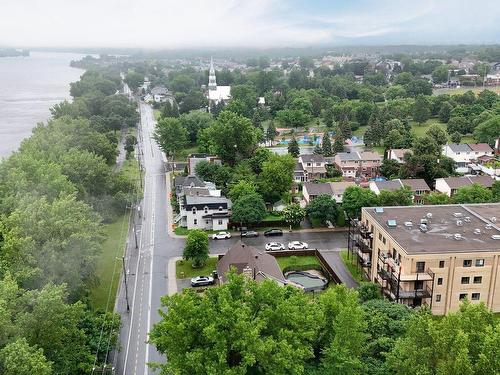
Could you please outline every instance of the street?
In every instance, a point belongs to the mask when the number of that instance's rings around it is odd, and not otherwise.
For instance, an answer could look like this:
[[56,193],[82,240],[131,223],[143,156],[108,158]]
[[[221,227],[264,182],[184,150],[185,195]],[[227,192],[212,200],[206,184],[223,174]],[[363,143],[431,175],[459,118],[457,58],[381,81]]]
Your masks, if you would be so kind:
[[[144,195],[139,214],[137,209],[133,215],[138,241],[136,250],[133,229],[129,235],[128,245],[125,256],[130,312],[126,310],[125,289],[122,281],[115,309],[121,315],[122,323],[119,338],[119,349],[114,358],[116,374],[127,375],[146,375],[156,373],[148,367],[148,363],[165,361],[152,345],[147,345],[148,333],[156,322],[160,319],[158,312],[161,305],[161,297],[167,294],[167,286],[168,276],[167,265],[170,258],[183,255],[184,238],[173,238],[168,235],[169,221],[167,211],[169,205],[164,164],[161,151],[152,137],[155,125],[152,108],[148,104],[140,103],[141,123],[138,133],[138,157],[144,171]],[[346,232],[294,232],[290,233],[285,231],[282,237],[265,237],[261,234],[258,238],[242,239],[247,243],[263,250],[266,242],[280,242],[286,245],[289,241],[298,240],[307,242],[310,248],[326,250],[346,247]],[[231,245],[241,238],[235,234],[230,240],[210,240],[210,250],[212,254],[225,253]]]

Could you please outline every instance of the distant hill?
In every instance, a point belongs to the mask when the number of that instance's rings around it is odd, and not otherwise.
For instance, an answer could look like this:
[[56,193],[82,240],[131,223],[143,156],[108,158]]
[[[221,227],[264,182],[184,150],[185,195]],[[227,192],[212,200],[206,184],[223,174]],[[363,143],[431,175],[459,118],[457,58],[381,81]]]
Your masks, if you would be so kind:
[[0,49],[0,57],[12,57],[23,56],[27,57],[30,56],[30,51],[28,50],[22,49],[24,50],[10,49]]

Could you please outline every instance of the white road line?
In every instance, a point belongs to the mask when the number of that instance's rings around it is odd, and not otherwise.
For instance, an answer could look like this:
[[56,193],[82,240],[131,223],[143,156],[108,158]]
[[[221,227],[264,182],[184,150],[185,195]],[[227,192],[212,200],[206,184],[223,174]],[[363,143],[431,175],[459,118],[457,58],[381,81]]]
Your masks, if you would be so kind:
[[[154,242],[155,220],[156,184],[156,178],[153,178],[152,187],[152,217],[150,239],[150,247],[151,249],[150,254],[150,258],[149,287],[148,313],[147,320],[147,326],[146,337],[148,337],[150,331],[151,317],[152,291],[153,272],[154,250]],[[150,344],[146,343],[145,365],[145,369],[144,374],[148,374],[149,348]]]

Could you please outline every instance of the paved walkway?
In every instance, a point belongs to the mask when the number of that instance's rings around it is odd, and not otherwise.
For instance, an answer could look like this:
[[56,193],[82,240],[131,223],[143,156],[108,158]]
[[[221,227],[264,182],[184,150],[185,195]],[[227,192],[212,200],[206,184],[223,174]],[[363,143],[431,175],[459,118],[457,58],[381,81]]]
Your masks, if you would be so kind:
[[345,285],[349,288],[355,288],[359,286],[358,282],[354,279],[342,260],[340,254],[340,250],[319,250],[325,260],[329,265],[340,280]]

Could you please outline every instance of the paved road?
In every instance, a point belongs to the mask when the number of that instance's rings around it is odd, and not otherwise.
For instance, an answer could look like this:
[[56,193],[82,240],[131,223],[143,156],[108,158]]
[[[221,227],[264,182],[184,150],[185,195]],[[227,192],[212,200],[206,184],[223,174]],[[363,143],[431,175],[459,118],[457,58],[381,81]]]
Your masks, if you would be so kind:
[[[151,106],[141,103],[140,107],[141,115],[141,125],[139,131],[139,158],[145,170],[144,185],[144,198],[141,208],[141,217],[137,219],[138,251],[132,245],[127,249],[126,262],[130,307],[130,312],[122,312],[122,328],[120,332],[120,341],[121,349],[116,358],[116,373],[126,375],[132,374],[145,375],[155,373],[147,367],[147,362],[160,362],[164,360],[156,351],[152,345],[146,344],[149,330],[159,319],[160,297],[167,294],[167,267],[168,259],[181,253],[184,240],[168,238],[167,199],[164,169],[160,150],[151,136],[154,130],[155,123]],[[117,311],[123,310],[123,287],[117,305]]]

